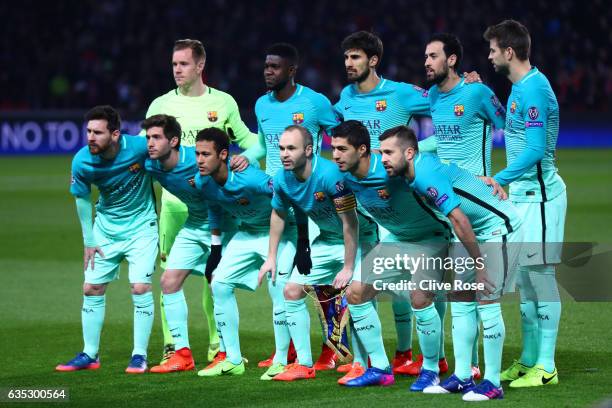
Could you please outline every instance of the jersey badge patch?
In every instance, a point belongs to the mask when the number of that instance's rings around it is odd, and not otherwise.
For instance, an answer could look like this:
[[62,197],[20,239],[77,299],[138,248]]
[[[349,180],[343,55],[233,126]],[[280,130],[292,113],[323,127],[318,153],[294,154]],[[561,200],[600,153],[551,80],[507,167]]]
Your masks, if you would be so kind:
[[455,116],[463,116],[464,112],[464,105],[460,105],[462,104],[458,105],[455,105],[454,108],[454,112]]
[[377,111],[382,112],[386,110],[387,106],[387,101],[385,100],[379,100],[375,102],[375,107]]
[[315,200],[319,202],[321,202],[325,200],[325,196],[324,192],[315,192],[314,195]]
[[207,113],[207,117],[210,122],[216,122],[218,119],[218,115],[217,111],[208,111]]
[[304,121],[304,113],[302,112],[296,112],[298,113],[293,113],[292,118],[292,120],[295,125],[299,125],[303,123]]

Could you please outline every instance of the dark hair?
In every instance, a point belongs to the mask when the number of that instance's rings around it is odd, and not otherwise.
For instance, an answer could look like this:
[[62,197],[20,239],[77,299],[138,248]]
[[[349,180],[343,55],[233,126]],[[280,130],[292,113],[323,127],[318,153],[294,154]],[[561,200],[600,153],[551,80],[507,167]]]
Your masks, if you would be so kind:
[[112,133],[117,130],[121,130],[121,119],[119,114],[112,106],[108,105],[100,105],[94,107],[87,112],[84,116],[85,121],[98,120],[107,120],[107,129]]
[[355,120],[348,120],[340,124],[332,129],[332,137],[347,138],[348,143],[356,149],[362,145],[366,145],[366,153],[370,155],[370,136],[367,129],[362,122]]
[[453,34],[447,33],[434,33],[428,41],[428,45],[433,42],[438,41],[442,43],[444,52],[447,58],[454,54],[456,57],[456,62],[453,68],[455,72],[458,72],[459,70],[463,55],[463,48],[461,43],[457,36]]
[[368,58],[370,58],[375,55],[378,56],[379,64],[383,55],[383,44],[380,38],[372,32],[364,31],[358,31],[346,37],[341,43],[341,47],[344,52],[351,49],[359,49],[364,51]]
[[299,55],[298,51],[294,45],[287,43],[275,43],[268,48],[265,55],[273,55],[278,56],[288,61],[291,66],[297,66],[299,62]]
[[298,125],[289,125],[291,126],[287,126],[284,130],[285,132],[290,131],[297,130],[302,136],[304,140],[304,146],[313,145],[313,139],[312,135],[309,130],[302,126]]
[[196,142],[205,141],[210,141],[214,142],[217,155],[219,155],[222,150],[227,150],[229,153],[229,137],[226,132],[220,129],[213,127],[200,130],[196,136]]
[[174,46],[173,51],[177,51],[185,49],[191,49],[193,57],[196,62],[206,59],[206,53],[203,44],[199,40],[187,39],[180,39],[175,42]]
[[519,22],[514,20],[505,20],[500,23],[487,28],[483,35],[484,39],[488,41],[495,39],[501,49],[512,48],[518,59],[522,61],[529,59],[530,55],[531,40],[529,32],[525,26]]
[[410,147],[418,151],[418,140],[414,130],[409,127],[405,125],[401,125],[389,129],[382,133],[379,138],[379,142],[393,137],[397,137],[403,149]]
[[163,132],[166,138],[170,141],[174,137],[178,138],[178,143],[176,147],[180,146],[181,136],[182,131],[180,125],[174,116],[163,114],[158,114],[147,118],[141,123],[141,127],[145,130],[147,130],[153,127],[159,127],[163,128]]

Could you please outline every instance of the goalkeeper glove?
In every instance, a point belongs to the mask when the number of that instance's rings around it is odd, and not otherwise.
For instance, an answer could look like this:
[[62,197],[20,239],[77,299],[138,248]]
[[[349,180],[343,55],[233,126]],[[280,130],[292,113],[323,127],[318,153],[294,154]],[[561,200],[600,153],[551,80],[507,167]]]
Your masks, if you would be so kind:
[[309,275],[312,267],[311,251],[308,239],[298,239],[296,253],[294,259],[294,267],[297,266],[298,272],[303,275]]
[[222,245],[211,245],[211,250],[208,258],[206,264],[205,272],[205,276],[208,282],[211,284],[213,271],[217,268],[222,256]]

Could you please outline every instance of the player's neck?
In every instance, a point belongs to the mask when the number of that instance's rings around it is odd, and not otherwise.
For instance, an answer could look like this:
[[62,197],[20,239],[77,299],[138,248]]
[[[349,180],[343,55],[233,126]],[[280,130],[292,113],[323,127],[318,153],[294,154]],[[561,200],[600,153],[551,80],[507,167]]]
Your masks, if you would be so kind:
[[368,175],[370,166],[371,159],[371,155],[368,154],[368,155],[362,158],[359,162],[357,167],[353,173],[352,173],[356,178],[361,179],[365,178]]
[[523,78],[532,68],[529,60],[528,59],[524,61],[519,61],[515,64],[511,65],[509,70],[508,79],[514,84],[518,82],[523,79]]
[[223,163],[216,172],[212,173],[211,176],[216,183],[220,186],[224,186],[227,181],[228,177],[228,172],[227,163]]
[[187,84],[179,88],[180,93],[184,96],[194,97],[203,95],[205,93],[207,86],[203,83],[202,79],[199,79],[190,84]]
[[408,164],[405,175],[404,175],[408,183],[412,183],[414,181],[415,177],[414,159],[417,157],[415,156],[413,160],[408,161],[407,165]]
[[105,160],[112,160],[118,155],[120,148],[120,141],[116,142],[111,142],[111,143],[108,148],[104,152],[100,153],[100,157],[104,159]]
[[300,168],[296,168],[294,171],[295,178],[299,180],[298,181],[302,182],[309,178],[312,173],[312,157],[308,158],[304,166]]
[[373,68],[370,73],[366,79],[360,82],[356,82],[355,85],[359,93],[367,93],[371,91],[377,87],[381,79]]
[[178,162],[179,156],[179,151],[175,149],[172,149],[166,156],[162,157],[159,158],[160,163],[163,170],[165,171],[169,171],[173,170],[176,166]]
[[274,91],[274,97],[280,102],[284,102],[290,98],[296,92],[297,86],[293,80],[289,81],[288,81],[286,85],[281,89],[277,91]]
[[440,92],[444,92],[444,93],[448,92],[454,88],[461,80],[461,79],[454,70],[449,70],[449,72],[445,80],[441,82],[438,86]]

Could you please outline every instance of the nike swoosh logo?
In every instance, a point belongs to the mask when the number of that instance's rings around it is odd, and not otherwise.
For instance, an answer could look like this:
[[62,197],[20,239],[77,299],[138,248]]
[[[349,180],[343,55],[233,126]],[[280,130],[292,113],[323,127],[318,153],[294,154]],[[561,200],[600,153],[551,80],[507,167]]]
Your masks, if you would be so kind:
[[352,107],[350,106],[345,106],[344,109],[346,110],[348,110]]
[[170,329],[171,332],[179,329],[177,328],[173,328],[175,329]]
[[549,383],[552,380],[558,375],[556,374],[554,374],[554,375],[547,379],[548,378],[543,377],[542,379],[542,383],[545,384]]
[[276,316],[281,314],[285,312],[283,311],[276,313],[273,314]]
[[545,305],[541,306],[538,306],[537,309],[540,309],[545,308],[549,305]]
[[225,313],[215,313],[215,316],[220,316],[224,314]]
[[537,255],[537,253],[533,253],[531,254],[527,254],[527,258],[532,258],[533,256]]
[[278,272],[279,277],[280,276],[283,276],[288,274],[288,272],[282,273]]
[[221,373],[224,374],[228,373],[234,370],[237,366],[236,366],[228,370],[226,370],[222,369]]
[[483,328],[484,331],[489,330],[495,327],[497,324],[496,324],[492,326],[491,326],[487,328],[488,327]]
[[149,274],[146,274],[146,277],[148,277],[152,276],[154,272],[153,272]]
[[268,120],[270,119],[268,118],[263,119],[261,121],[262,123],[267,121]]
[[362,321],[368,317],[369,316],[365,316],[363,317],[358,320],[355,320],[353,317],[353,322],[354,324],[359,322]]

